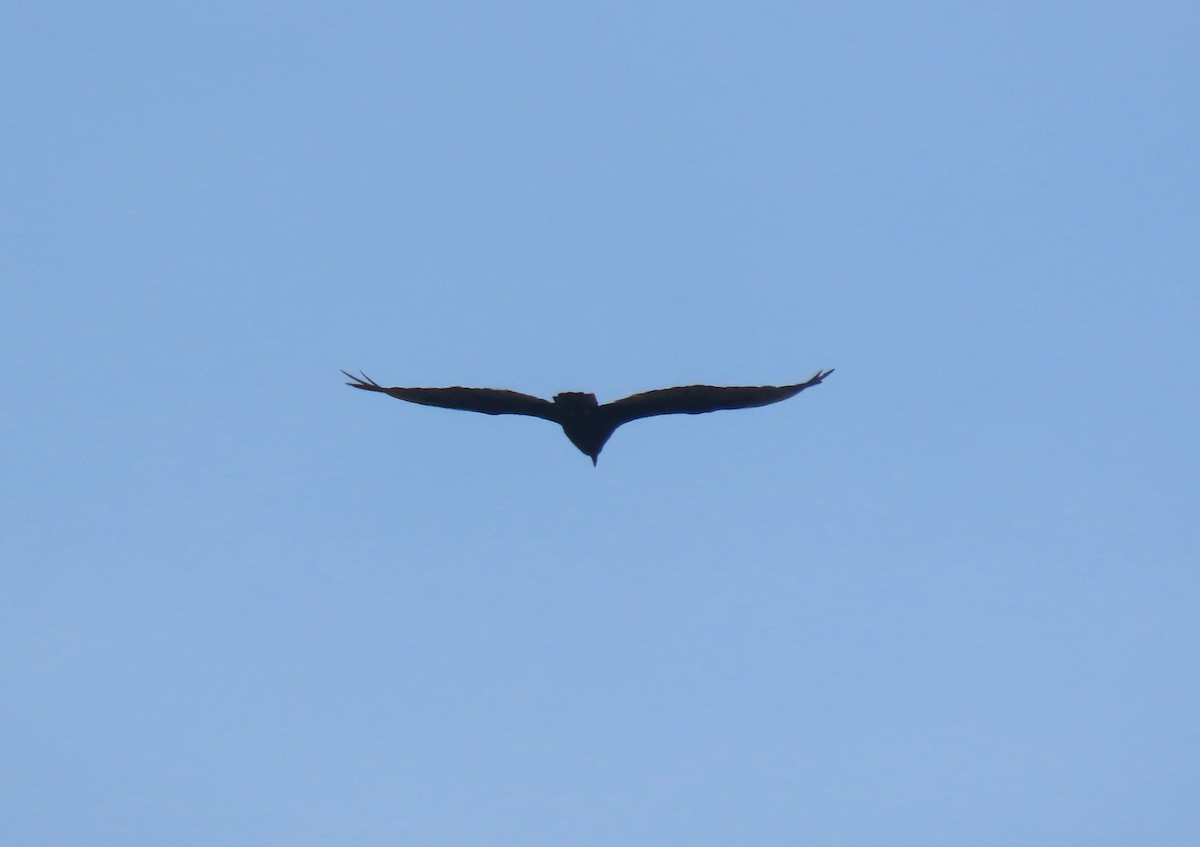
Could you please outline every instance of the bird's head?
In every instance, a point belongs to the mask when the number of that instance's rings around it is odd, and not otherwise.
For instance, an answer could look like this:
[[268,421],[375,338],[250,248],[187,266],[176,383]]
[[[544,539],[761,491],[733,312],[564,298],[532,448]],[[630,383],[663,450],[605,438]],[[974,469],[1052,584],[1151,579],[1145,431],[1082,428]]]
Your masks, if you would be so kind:
[[597,437],[604,434],[591,430],[580,430],[578,426],[573,426],[569,429],[564,428],[568,437],[578,450],[591,459],[593,466],[597,465],[598,459],[608,437]]

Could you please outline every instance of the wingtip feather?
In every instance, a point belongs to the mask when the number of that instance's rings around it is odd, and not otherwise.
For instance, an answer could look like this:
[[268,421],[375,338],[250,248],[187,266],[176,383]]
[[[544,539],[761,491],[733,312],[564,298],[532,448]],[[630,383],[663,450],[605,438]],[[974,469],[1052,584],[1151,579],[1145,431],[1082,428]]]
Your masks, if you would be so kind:
[[361,376],[356,376],[344,370],[340,371],[353,381],[344,383],[349,386],[366,390],[380,391],[384,391],[385,389],[369,377],[362,371],[359,372]]

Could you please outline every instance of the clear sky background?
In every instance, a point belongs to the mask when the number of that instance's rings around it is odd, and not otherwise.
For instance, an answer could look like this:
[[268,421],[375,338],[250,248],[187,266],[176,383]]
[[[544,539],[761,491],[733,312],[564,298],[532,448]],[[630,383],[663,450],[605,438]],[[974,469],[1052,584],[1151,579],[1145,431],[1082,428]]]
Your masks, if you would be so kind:
[[[1197,497],[1200,340],[1200,13],[1195,3],[406,2],[389,3],[10,3],[0,28],[0,347],[5,363],[0,492],[0,843],[15,845],[472,845],[1192,845],[1200,828],[1200,501]],[[639,421],[617,432],[595,469],[551,423],[426,409],[345,388],[338,369],[362,369],[383,383],[594,391],[603,401],[659,386],[796,382],[830,366],[826,384],[769,409]]]

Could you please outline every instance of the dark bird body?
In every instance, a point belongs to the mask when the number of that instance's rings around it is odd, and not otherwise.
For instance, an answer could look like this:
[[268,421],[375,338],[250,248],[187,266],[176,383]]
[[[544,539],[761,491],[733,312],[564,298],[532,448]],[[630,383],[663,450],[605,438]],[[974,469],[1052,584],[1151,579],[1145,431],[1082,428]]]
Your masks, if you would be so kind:
[[556,393],[552,402],[538,397],[508,390],[458,387],[428,388],[383,387],[364,375],[357,377],[343,371],[352,381],[346,384],[356,388],[388,394],[393,397],[418,404],[490,414],[513,414],[537,417],[560,424],[570,441],[596,464],[599,455],[607,441],[618,427],[632,420],[666,414],[698,414],[721,410],[746,408],[769,405],[789,398],[808,388],[821,383],[833,370],[819,372],[805,382],[788,386],[726,387],[702,385],[682,386],[639,393],[607,404],[599,404],[594,394],[579,392]]

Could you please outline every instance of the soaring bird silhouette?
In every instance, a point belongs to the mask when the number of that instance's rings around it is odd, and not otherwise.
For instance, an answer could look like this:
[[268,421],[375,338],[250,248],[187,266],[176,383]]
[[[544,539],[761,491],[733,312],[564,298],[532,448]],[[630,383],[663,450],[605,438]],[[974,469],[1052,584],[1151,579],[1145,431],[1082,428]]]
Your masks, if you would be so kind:
[[511,414],[537,417],[560,424],[570,441],[596,464],[604,445],[619,426],[636,419],[669,414],[700,414],[714,411],[764,406],[784,400],[822,382],[834,369],[819,372],[805,382],[787,386],[723,387],[704,385],[681,386],[639,393],[605,404],[598,404],[595,394],[579,392],[557,393],[552,401],[509,390],[459,387],[427,388],[383,387],[362,373],[360,377],[341,371],[353,381],[346,384],[359,389],[384,393],[399,399],[423,405],[478,412],[492,415]]

